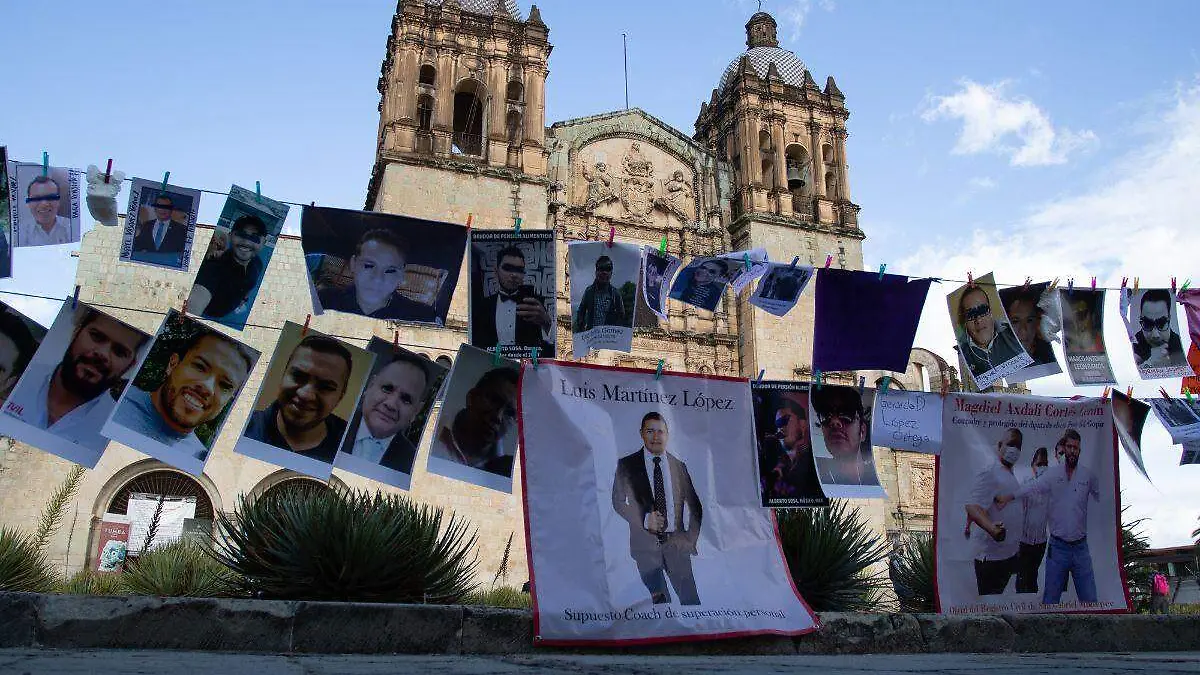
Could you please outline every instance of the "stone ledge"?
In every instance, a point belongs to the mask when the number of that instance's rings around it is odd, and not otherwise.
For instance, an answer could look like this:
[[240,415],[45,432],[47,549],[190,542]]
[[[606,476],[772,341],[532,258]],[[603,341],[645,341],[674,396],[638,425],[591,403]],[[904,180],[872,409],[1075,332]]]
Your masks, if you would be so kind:
[[516,655],[534,652],[757,655],[967,652],[1023,652],[1200,651],[1200,616],[1092,615],[937,615],[828,613],[821,615],[822,630],[795,638],[772,636],[623,648],[539,649],[533,643],[531,612],[471,606],[452,606],[272,601],[235,599],[74,596],[0,593],[0,648],[40,648],[163,649],[285,653],[442,654]]

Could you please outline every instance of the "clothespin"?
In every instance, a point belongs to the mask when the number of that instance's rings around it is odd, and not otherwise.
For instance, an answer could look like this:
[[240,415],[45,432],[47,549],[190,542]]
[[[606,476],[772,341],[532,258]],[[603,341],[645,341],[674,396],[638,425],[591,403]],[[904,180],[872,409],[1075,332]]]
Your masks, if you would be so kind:
[[1028,290],[1030,286],[1032,281],[1032,277],[1031,276],[1027,276],[1024,283],[1024,289]]
[[813,383],[816,389],[820,389],[822,385],[822,374],[819,369],[814,371],[813,375],[814,379]]
[[1162,397],[1167,400],[1171,400],[1171,398],[1165,389],[1165,388],[1160,387],[1159,391]]
[[307,334],[312,316],[310,313],[306,317],[301,333],[301,337],[303,337]]
[[1128,277],[1126,276],[1127,277],[1122,277],[1121,286],[1120,285],[1121,291],[1127,290],[1126,289],[1128,281]]
[[799,261],[799,256],[795,256],[792,261],[790,266],[793,270],[796,267]]
[[261,204],[261,185],[260,181],[256,180],[255,182],[256,190],[255,189],[256,195],[256,202]]
[[531,358],[534,369],[537,369],[539,364],[538,359],[539,347],[535,346],[531,348]]
[[610,249],[613,245],[613,241],[615,236],[615,226],[611,226],[607,244]]
[[471,229],[473,221],[473,213],[468,212],[468,215],[466,223],[466,227],[468,231]]
[[665,235],[660,239],[659,254],[665,254],[666,252],[667,242],[667,238]]
[[1092,276],[1091,279],[1091,290],[1094,291],[1096,290],[1097,280],[1096,276]]
[[112,166],[113,161],[110,157],[107,161],[107,165],[105,173],[105,180],[104,178],[106,184],[110,182]]
[[1110,387],[1106,386],[1102,395],[1102,402],[1107,402],[1110,390]]
[[1069,295],[1073,294],[1073,278],[1069,278],[1068,281],[1068,293]]
[[165,192],[167,188],[168,181],[170,174],[168,170],[164,175],[160,190],[161,192]]
[[826,259],[824,267],[827,269],[830,268],[833,258],[832,254],[828,254]]
[[75,309],[77,307],[79,294],[80,290],[80,286],[76,284],[72,301],[72,309]]
[[493,359],[492,357],[493,366],[501,366],[500,345],[495,345],[493,352]]
[[1055,290],[1057,287],[1059,282],[1059,278],[1056,277],[1051,283],[1049,287],[1049,290]]
[[1183,291],[1188,289],[1188,288],[1190,284],[1190,278],[1184,281],[1179,290]]
[[49,163],[48,152],[43,151],[43,157],[42,176],[44,177],[48,176],[49,167]]
[[1190,388],[1184,388],[1182,391],[1187,400],[1190,406],[1194,402],[1192,393]]
[[187,315],[188,303],[188,299],[186,296],[183,300],[181,310],[181,314],[185,316]]
[[1133,281],[1133,291],[1134,293],[1138,292],[1139,288],[1140,277],[1135,277]]
[[865,376],[860,376],[859,381],[859,396],[861,397],[865,390],[866,379]]
[[743,257],[745,270],[749,270],[751,267],[751,261],[748,253],[744,253]]
[[756,384],[761,384],[762,381],[765,375],[765,369],[761,369],[756,380]]
[[399,335],[398,330],[394,331],[394,335],[393,344],[394,351],[399,351],[399,339],[398,341]]
[[887,390],[890,385],[892,379],[891,376],[884,376],[882,380],[879,393],[886,394]]
[[1131,384],[1127,389],[1126,393],[1126,397],[1132,399],[1133,397],[1133,387]]
[[664,364],[664,360],[660,359],[658,362],[655,376],[655,380],[659,380],[661,377]]
[[887,266],[886,263],[880,265],[879,272],[878,281],[882,281]]
[[1172,293],[1176,293],[1177,292],[1176,283],[1176,277],[1172,275],[1171,280],[1171,287]]
[[520,236],[521,230],[522,218],[516,216],[514,226],[514,236]]

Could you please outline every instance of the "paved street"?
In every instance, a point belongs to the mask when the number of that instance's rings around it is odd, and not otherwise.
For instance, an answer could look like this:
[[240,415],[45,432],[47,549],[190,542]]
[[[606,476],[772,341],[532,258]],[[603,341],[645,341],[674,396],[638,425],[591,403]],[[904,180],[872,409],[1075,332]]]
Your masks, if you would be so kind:
[[1200,673],[1200,653],[1114,654],[994,655],[939,654],[931,655],[813,656],[775,657],[685,657],[542,655],[491,657],[465,656],[298,656],[196,652],[89,650],[67,651],[18,649],[0,651],[0,674],[33,675],[53,674],[144,675],[163,673],[217,675],[377,675],[400,673],[436,673],[440,675],[479,675],[497,673],[645,674],[742,674],[763,675],[805,673],[839,674],[846,673],[919,673],[1019,675],[1045,674],[1062,675],[1091,675]]

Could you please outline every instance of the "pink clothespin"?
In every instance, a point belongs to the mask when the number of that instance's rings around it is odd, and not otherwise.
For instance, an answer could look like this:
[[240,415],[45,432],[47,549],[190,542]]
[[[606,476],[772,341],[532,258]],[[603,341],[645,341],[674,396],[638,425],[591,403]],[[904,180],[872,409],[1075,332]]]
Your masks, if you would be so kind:
[[1091,279],[1091,290],[1094,291],[1096,290],[1097,280],[1096,276],[1092,276]]
[[611,226],[609,235],[607,243],[608,247],[612,248],[613,244],[615,235],[615,226]]
[[311,319],[312,315],[308,314],[304,323],[301,333],[301,337],[304,337],[308,332]]
[[1121,286],[1121,290],[1123,291],[1126,289],[1128,281],[1128,277],[1126,276],[1127,277],[1122,277]]
[[1176,277],[1172,275],[1171,280],[1171,287],[1172,293],[1176,293],[1177,292],[1176,281]]
[[827,259],[826,259],[824,267],[827,269],[830,268],[831,264],[833,260],[833,256],[830,254],[831,255],[827,255]]

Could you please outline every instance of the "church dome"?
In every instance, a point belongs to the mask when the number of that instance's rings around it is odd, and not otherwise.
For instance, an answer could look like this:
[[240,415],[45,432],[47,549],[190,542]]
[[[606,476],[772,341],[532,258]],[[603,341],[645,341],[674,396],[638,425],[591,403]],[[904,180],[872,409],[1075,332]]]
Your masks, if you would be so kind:
[[770,63],[774,63],[784,82],[792,86],[801,87],[804,83],[805,64],[791,51],[777,46],[755,46],[735,58],[724,71],[718,88],[723,91],[728,84],[736,78],[742,56],[747,56],[758,77],[766,79]]
[[[457,0],[462,10],[462,11],[489,16],[493,15],[496,5],[496,0]],[[516,0],[505,0],[505,7],[510,17],[516,20],[521,21],[520,12]],[[444,4],[442,0],[426,0],[426,4],[435,6]]]

